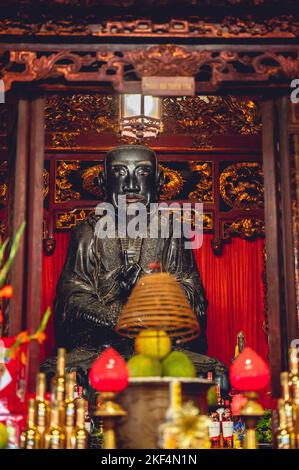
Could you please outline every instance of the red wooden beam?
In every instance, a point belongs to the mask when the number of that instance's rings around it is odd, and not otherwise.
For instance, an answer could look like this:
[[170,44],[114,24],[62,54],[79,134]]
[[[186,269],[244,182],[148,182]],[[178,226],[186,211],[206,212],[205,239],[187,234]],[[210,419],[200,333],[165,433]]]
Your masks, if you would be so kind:
[[269,351],[271,375],[272,392],[274,397],[281,397],[280,386],[280,373],[282,366],[282,344],[283,346],[281,324],[283,299],[280,263],[281,263],[280,254],[281,239],[280,238],[279,215],[278,183],[277,166],[277,149],[275,127],[275,107],[274,100],[267,100],[262,105],[263,143],[264,196],[265,208],[266,261],[267,291],[269,333]]
[[[14,161],[12,163],[14,175],[12,228],[12,236],[14,237],[22,222],[26,220],[27,200],[28,178],[29,131],[30,115],[30,104],[28,100],[22,98],[18,102],[18,113],[16,137],[16,155],[11,157]],[[11,282],[14,293],[10,303],[9,324],[8,332],[9,336],[14,336],[20,332],[22,328],[23,298],[24,293],[25,235],[22,240],[14,261],[11,272]]]
[[286,347],[290,347],[291,340],[299,338],[299,326],[297,320],[296,290],[295,269],[294,255],[295,251],[293,235],[292,191],[291,167],[290,154],[290,138],[288,126],[289,120],[289,112],[290,100],[288,96],[280,97],[278,104],[280,128],[279,130],[280,140],[280,173],[281,181],[280,185],[281,189],[282,217],[282,244],[284,259],[284,281],[286,309],[286,321],[287,343]]
[[[44,156],[44,113],[45,101],[43,97],[36,97],[31,104],[30,152],[29,171],[29,193],[28,216],[28,257],[26,269],[27,273],[27,299],[26,310],[27,328],[31,334],[36,331],[40,323],[41,298],[42,280],[42,239],[43,217],[43,178]],[[33,392],[35,388],[36,373],[39,371],[39,346],[36,340],[30,344],[28,365],[29,369],[28,374],[28,386],[29,392]]]

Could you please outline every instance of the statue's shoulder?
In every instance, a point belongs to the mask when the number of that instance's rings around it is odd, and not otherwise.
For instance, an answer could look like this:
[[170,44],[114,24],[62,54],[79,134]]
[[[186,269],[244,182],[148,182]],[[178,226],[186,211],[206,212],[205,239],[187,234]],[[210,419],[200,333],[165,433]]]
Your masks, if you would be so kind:
[[78,242],[82,240],[83,239],[89,239],[93,237],[95,228],[95,224],[91,222],[89,218],[87,218],[79,223],[72,229],[71,236],[72,239],[77,241]]

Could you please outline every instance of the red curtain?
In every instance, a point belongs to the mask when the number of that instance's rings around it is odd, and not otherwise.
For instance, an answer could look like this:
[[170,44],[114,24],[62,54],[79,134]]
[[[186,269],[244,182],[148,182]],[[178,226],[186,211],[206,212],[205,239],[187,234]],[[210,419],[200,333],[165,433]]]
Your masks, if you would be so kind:
[[[215,256],[211,247],[212,234],[204,236],[203,246],[195,251],[195,256],[206,291],[209,304],[208,309],[208,331],[209,355],[217,357],[228,366],[234,354],[237,333],[243,329],[247,345],[253,348],[263,357],[267,359],[268,350],[265,335],[263,331],[264,311],[264,288],[262,280],[263,262],[263,252],[264,240],[249,241],[238,238],[234,238],[230,243],[224,244],[222,256]],[[69,232],[55,233],[56,247],[52,256],[43,255],[42,308],[42,314],[49,304],[53,309],[53,301],[55,294],[55,288],[66,256],[69,238]],[[42,352],[43,358],[52,355],[53,343],[53,318],[51,318],[47,330],[47,340]]]
[[55,297],[55,291],[57,282],[65,261],[70,236],[70,232],[62,232],[60,233],[55,233],[56,247],[53,254],[49,257],[43,253],[42,276],[42,299],[41,314],[42,316],[48,306],[50,306],[52,310],[52,314],[48,323],[46,332],[47,336],[46,342],[43,344],[41,352],[41,360],[53,355],[54,335],[53,328],[53,301]]
[[243,330],[247,344],[260,354],[263,358],[267,360],[268,351],[266,339],[263,329],[264,315],[264,287],[262,279],[263,263],[263,251],[264,241],[260,239],[253,241],[249,241],[239,238],[235,238],[229,243],[224,244],[222,256],[214,256],[211,246],[212,235],[204,235],[203,246],[195,251],[195,256],[206,291],[208,302],[208,333],[209,355],[216,357],[228,365],[234,355],[237,333]]
[[[204,235],[202,248],[194,250],[195,257],[206,291],[208,302],[208,326],[207,330],[208,342],[208,354],[219,359],[229,366],[233,357],[238,331],[243,330],[247,346],[252,348],[268,362],[268,347],[266,337],[263,329],[264,323],[264,286],[262,278],[263,268],[263,256],[264,240],[259,239],[250,241],[239,238],[233,238],[230,243],[224,244],[222,256],[215,256],[211,247],[212,235]],[[266,409],[273,406],[270,393],[270,385],[260,395],[259,400]]]

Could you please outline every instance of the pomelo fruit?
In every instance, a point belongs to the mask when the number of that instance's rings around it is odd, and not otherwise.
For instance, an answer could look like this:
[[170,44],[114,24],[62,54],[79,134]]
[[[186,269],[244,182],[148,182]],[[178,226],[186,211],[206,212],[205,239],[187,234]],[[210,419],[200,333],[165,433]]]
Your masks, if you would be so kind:
[[171,340],[167,333],[162,330],[147,329],[140,332],[135,341],[135,353],[161,359],[168,355],[171,350]]
[[162,365],[162,375],[172,377],[182,377],[191,378],[196,377],[196,369],[194,365],[188,355],[181,351],[173,351],[163,360]]
[[146,377],[161,376],[161,365],[158,359],[151,357],[139,354],[138,354],[131,357],[127,363],[128,368],[130,377]]

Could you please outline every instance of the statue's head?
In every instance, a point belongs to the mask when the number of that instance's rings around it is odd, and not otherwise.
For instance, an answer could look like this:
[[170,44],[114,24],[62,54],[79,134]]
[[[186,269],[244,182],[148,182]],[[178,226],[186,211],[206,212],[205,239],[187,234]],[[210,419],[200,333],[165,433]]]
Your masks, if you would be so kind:
[[157,202],[163,183],[163,173],[158,167],[156,155],[154,151],[147,147],[139,145],[124,145],[119,146],[108,152],[105,159],[104,172],[99,175],[100,183],[104,187],[106,195],[106,201],[111,203],[117,208],[119,196],[126,196],[127,203],[143,202],[147,207],[151,202]]

